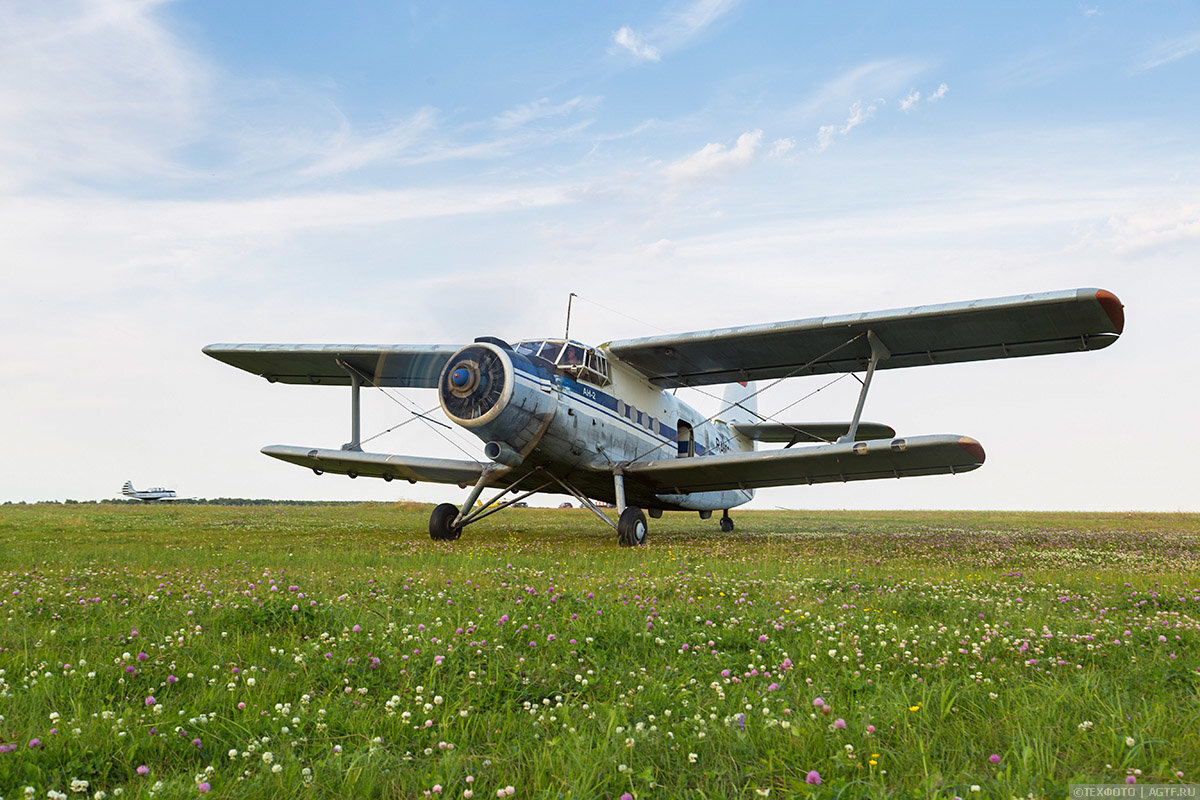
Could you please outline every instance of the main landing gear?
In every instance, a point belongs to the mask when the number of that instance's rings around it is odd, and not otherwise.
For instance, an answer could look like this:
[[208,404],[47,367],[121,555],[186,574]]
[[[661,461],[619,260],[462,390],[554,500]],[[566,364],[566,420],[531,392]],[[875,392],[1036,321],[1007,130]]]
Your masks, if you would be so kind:
[[451,541],[456,540],[461,536],[462,525],[456,523],[460,510],[454,505],[447,503],[442,503],[434,508],[429,523],[429,531],[432,539],[440,541]]
[[623,547],[639,546],[645,544],[648,529],[645,515],[642,510],[636,507],[626,507],[620,515],[617,526],[618,542]]
[[[429,521],[430,538],[436,541],[453,541],[459,539],[465,526],[510,506],[554,484],[559,486],[616,531],[618,544],[623,547],[643,546],[648,540],[647,513],[641,508],[626,505],[623,476],[619,469],[614,472],[614,486],[618,518],[616,523],[579,490],[563,479],[538,469],[524,475],[511,483],[486,502],[475,506],[484,488],[494,479],[507,473],[511,468],[495,465],[484,470],[461,508],[449,503],[442,503],[434,508]],[[720,520],[720,531],[727,533],[734,531],[734,523],[726,508]],[[520,484],[531,477],[536,485],[530,490],[517,490]],[[650,508],[649,515],[655,518],[662,517],[662,509]],[[701,518],[711,518],[712,511],[701,511]]]

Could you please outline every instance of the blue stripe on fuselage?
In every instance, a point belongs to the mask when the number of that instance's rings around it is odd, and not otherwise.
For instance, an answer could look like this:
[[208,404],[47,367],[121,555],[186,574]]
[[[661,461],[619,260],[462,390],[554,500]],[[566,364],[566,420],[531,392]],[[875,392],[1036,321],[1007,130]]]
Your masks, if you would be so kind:
[[[540,369],[531,364],[527,365],[513,358],[514,368],[543,388],[548,384],[558,391],[569,393],[584,404],[600,411],[603,415],[626,425],[642,433],[657,438],[662,445],[677,445],[677,429],[669,427],[656,419],[653,431],[617,413],[618,401],[615,397],[592,386],[582,384],[566,376]],[[694,444],[696,456],[703,456],[707,451],[697,440]]]

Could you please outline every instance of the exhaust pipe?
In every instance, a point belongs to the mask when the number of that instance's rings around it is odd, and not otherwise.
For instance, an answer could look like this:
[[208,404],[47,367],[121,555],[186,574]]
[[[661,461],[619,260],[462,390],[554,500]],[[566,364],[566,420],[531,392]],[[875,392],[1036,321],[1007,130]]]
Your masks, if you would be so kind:
[[518,467],[523,461],[523,457],[514,448],[503,442],[493,441],[486,444],[484,450],[485,456],[495,462],[512,467]]

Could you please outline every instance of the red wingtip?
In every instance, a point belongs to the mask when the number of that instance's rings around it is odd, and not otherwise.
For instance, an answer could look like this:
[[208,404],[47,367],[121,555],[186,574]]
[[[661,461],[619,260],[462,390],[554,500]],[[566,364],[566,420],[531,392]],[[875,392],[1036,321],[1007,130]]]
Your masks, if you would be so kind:
[[1096,298],[1112,322],[1117,334],[1123,333],[1124,319],[1123,305],[1119,299],[1111,292],[1101,289],[1096,292]]
[[963,436],[958,440],[959,445],[980,465],[984,463],[986,456],[983,448],[980,442],[970,437]]

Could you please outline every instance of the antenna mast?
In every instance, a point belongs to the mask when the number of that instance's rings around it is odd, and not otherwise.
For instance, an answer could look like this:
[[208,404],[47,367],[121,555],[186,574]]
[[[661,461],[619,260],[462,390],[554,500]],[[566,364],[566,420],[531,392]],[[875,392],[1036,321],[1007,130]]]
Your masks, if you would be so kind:
[[564,339],[569,340],[569,333],[570,319],[572,300],[578,295],[573,292],[569,294],[568,301],[568,305],[566,319],[566,327],[564,337]]

